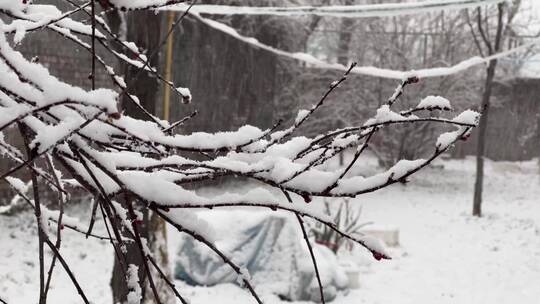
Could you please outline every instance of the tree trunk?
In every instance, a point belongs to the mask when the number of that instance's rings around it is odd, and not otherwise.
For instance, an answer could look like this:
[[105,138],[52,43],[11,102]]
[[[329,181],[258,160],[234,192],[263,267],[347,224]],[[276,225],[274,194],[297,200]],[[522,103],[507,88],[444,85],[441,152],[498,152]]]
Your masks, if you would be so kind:
[[479,217],[483,214],[481,210],[482,204],[483,179],[484,175],[484,158],[489,112],[490,101],[497,62],[496,60],[491,61],[487,69],[485,85],[482,100],[482,107],[481,105],[482,113],[478,129],[478,137],[476,159],[476,177],[474,193],[473,210],[473,215]]
[[537,119],[536,124],[537,146],[536,144],[537,151],[536,151],[538,170],[539,175],[540,173],[540,148],[538,144],[539,142],[540,144],[540,113],[537,113],[536,116]]
[[[156,14],[152,11],[131,12],[127,17],[127,41],[135,42],[147,56],[153,67],[159,67],[159,51],[154,57],[150,57],[159,45],[161,37],[162,14]],[[138,210],[143,213],[143,223],[139,225],[141,236],[146,239],[153,257],[166,275],[170,276],[170,269],[168,259],[166,225],[159,217],[145,208]],[[156,78],[145,72],[141,72],[136,79],[139,69],[129,66],[124,66],[125,78],[130,93],[139,97],[141,104],[148,112],[155,114],[159,88],[160,85]],[[139,281],[141,285],[143,298],[141,303],[154,303],[154,296],[149,287],[142,256],[135,242],[126,243],[127,251],[127,264],[135,264],[139,269]],[[111,285],[113,297],[113,303],[125,303],[129,291],[121,265],[115,256]],[[176,303],[174,295],[170,289],[150,264],[151,273],[162,304],[168,304]],[[125,113],[136,118],[149,119],[135,106],[124,98],[123,105]],[[138,205],[134,202],[134,206]]]
[[350,18],[343,18],[340,27],[340,32],[338,44],[338,62],[344,65],[348,65],[350,59],[349,56],[350,44],[352,39],[352,35],[351,31],[353,28],[354,20]]

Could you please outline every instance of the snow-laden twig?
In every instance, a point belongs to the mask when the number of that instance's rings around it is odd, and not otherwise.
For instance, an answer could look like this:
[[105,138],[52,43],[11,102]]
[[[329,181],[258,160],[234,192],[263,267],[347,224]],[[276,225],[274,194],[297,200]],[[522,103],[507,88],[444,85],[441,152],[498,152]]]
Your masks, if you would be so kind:
[[[58,192],[58,196],[59,214],[57,220],[57,224],[56,243],[55,245],[58,250],[60,250],[61,242],[61,234],[63,227],[64,209],[64,205],[66,200],[66,196],[62,192]],[[46,156],[46,161],[52,176],[54,177],[54,181],[60,189],[62,188],[60,172],[55,169],[52,158],[49,153]],[[49,267],[47,280],[45,286],[45,299],[50,287],[50,283],[52,279],[54,268],[56,264],[57,257],[53,255],[53,258]],[[87,233],[87,239],[90,234],[91,233]]]
[[148,254],[148,259],[156,270],[157,270],[161,277],[167,284],[175,294],[176,297],[180,300],[182,304],[189,304],[189,303],[179,292],[174,284],[167,276],[156,262],[152,256]]

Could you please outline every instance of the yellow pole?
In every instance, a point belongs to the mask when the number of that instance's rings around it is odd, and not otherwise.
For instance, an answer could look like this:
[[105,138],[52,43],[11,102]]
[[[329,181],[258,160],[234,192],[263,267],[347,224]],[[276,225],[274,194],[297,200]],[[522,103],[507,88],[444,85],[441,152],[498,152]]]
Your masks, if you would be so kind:
[[[166,51],[165,74],[165,79],[170,82],[172,79],[172,64],[173,56],[174,34],[172,31],[167,43]],[[170,97],[171,90],[167,87],[165,87],[163,103],[163,119],[168,120],[170,119]],[[168,30],[170,31],[174,23],[175,17],[175,11],[169,11],[168,14],[167,25],[168,23]]]

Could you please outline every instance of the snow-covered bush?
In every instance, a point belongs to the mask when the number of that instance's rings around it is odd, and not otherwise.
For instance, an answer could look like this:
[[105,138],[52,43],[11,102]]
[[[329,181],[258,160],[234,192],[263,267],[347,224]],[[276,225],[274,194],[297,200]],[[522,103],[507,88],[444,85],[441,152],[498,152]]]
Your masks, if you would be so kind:
[[[155,280],[164,280],[182,303],[188,303],[159,266],[140,233],[139,225],[142,219],[137,209],[147,208],[174,228],[204,244],[222,258],[238,275],[240,280],[259,303],[260,298],[251,283],[249,274],[214,245],[211,226],[197,217],[196,209],[238,207],[279,209],[295,214],[310,251],[315,269],[317,265],[304,223],[306,217],[323,224],[342,236],[365,247],[377,259],[389,259],[389,255],[364,238],[350,235],[338,228],[331,218],[311,208],[309,204],[313,197],[352,197],[377,190],[404,180],[427,165],[461,139],[466,138],[477,122],[478,113],[467,111],[454,118],[431,117],[428,112],[434,108],[449,109],[440,99],[420,102],[417,107],[398,113],[391,109],[407,87],[420,80],[412,74],[401,82],[391,97],[364,124],[328,131],[311,138],[294,136],[295,131],[325,103],[326,98],[346,80],[354,64],[344,73],[343,77],[331,83],[325,94],[311,108],[300,110],[293,124],[277,132],[278,124],[266,130],[246,125],[233,132],[174,134],[175,129],[187,120],[172,123],[158,119],[140,106],[138,97],[129,95],[126,83],[95,51],[96,41],[120,60],[155,76],[183,102],[191,101],[189,90],[164,80],[133,42],[120,41],[100,16],[87,9],[93,2],[80,6],[75,1],[73,11],[62,12],[54,6],[33,4],[29,1],[0,0],[0,14],[10,17],[0,22],[0,151],[12,167],[0,174],[35,213],[39,233],[40,285],[40,303],[46,296],[51,273],[56,260],[69,275],[83,302],[90,303],[77,280],[77,268],[69,266],[62,256],[61,244],[62,228],[68,228],[80,232],[82,237],[96,237],[109,240],[123,268],[130,291],[128,298],[129,303],[139,303],[142,283],[135,276],[138,266],[122,264],[127,255],[140,255],[143,261],[142,268],[158,303],[160,296],[153,285]],[[69,85],[51,75],[47,68],[22,56],[12,46],[24,39],[25,32],[50,29],[91,53],[96,68],[104,69],[117,89],[94,89],[89,91]],[[410,161],[399,161],[387,171],[368,177],[347,174],[381,128],[421,122],[444,124],[456,128],[439,137],[429,158]],[[262,185],[246,193],[234,192],[208,198],[182,186],[202,182],[222,176],[241,176]],[[62,206],[69,197],[68,184],[80,187],[95,197],[88,226],[64,213]],[[134,10],[149,9],[183,1],[175,0],[107,0],[98,2],[109,9]],[[356,149],[353,159],[345,167],[332,171],[323,171],[323,165],[331,158],[349,148]],[[125,95],[150,120],[139,120],[123,114],[118,104],[119,97]],[[58,192],[60,210],[50,210],[41,203],[40,193],[44,186]],[[18,128],[26,149],[21,150],[3,140],[6,129]],[[109,235],[100,236],[93,233],[92,228],[98,212],[102,214]],[[44,268],[44,247],[49,248],[53,256],[48,278]],[[28,170],[32,179],[27,183],[14,176],[21,170]],[[71,19],[71,14],[86,12],[91,18],[84,22]],[[115,40],[123,49],[117,52],[108,46],[108,40]],[[137,252],[127,251],[126,244],[135,242]],[[158,270],[159,276],[152,278],[152,269]],[[198,155],[205,155],[206,161],[198,160]],[[33,189],[31,198],[27,193],[29,186]]]

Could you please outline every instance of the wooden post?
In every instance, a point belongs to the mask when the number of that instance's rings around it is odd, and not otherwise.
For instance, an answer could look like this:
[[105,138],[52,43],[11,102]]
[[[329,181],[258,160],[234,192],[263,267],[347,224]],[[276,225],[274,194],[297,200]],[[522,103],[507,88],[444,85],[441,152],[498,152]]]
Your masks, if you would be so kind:
[[[174,34],[172,31],[167,42],[166,51],[165,74],[165,79],[168,81],[172,81],[172,66],[173,54],[174,38]],[[170,120],[170,93],[171,93],[169,88],[165,87],[163,102],[163,120]],[[176,13],[173,11],[169,11],[167,18],[167,27],[168,31],[170,31],[174,23]]]

